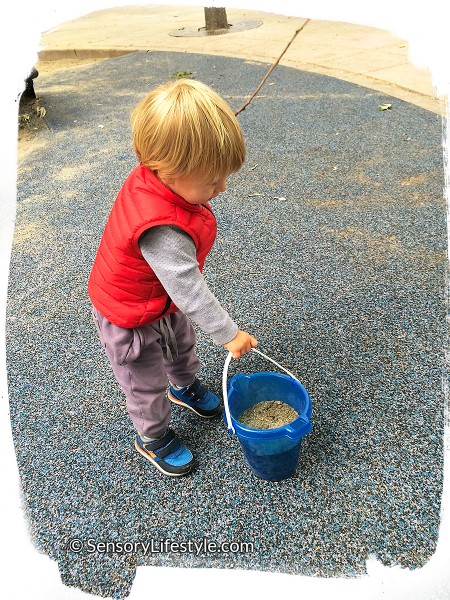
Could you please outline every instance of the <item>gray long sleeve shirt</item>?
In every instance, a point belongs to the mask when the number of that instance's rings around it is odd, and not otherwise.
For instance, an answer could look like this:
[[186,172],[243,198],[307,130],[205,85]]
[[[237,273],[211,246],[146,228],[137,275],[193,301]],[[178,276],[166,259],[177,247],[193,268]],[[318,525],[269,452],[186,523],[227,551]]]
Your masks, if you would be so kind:
[[151,228],[142,234],[139,240],[139,245],[144,258],[151,267],[164,288],[177,307],[206,333],[210,335],[216,344],[222,345],[232,340],[235,336],[239,328],[209,289],[203,276],[199,269],[195,245],[191,237],[179,227],[162,225]]

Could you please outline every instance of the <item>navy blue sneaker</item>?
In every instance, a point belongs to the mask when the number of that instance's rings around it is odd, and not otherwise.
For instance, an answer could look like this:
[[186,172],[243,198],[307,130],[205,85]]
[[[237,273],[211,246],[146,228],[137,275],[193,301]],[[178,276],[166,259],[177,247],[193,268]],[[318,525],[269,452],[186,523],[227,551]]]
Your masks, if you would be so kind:
[[197,377],[192,384],[188,386],[179,389],[170,384],[168,395],[169,399],[176,404],[187,408],[204,418],[211,418],[216,416],[221,413],[221,404],[218,396],[212,393]]
[[173,430],[168,428],[166,432],[161,438],[147,442],[143,441],[138,433],[136,436],[135,443],[135,447],[138,452],[146,458],[159,470],[163,473],[170,476],[180,476],[188,474],[192,471],[194,464],[193,455],[185,445],[180,440]]

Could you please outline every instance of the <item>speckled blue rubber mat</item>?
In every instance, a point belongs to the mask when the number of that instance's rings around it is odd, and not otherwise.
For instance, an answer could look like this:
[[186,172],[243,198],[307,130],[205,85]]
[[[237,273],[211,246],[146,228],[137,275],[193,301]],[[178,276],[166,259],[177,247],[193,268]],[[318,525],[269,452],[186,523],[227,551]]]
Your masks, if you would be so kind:
[[[443,477],[444,394],[442,388],[446,326],[446,216],[441,118],[407,103],[343,81],[278,66],[249,107],[238,116],[248,142],[248,159],[242,171],[231,178],[227,193],[213,201],[220,232],[204,271],[208,284],[239,325],[257,336],[262,350],[296,374],[312,396],[313,429],[304,440],[296,476],[278,483],[257,479],[250,472],[239,445],[220,419],[206,423],[174,406],[172,425],[196,455],[198,466],[193,476],[173,480],[160,474],[133,449],[133,432],[122,395],[95,335],[86,288],[87,279],[109,210],[122,181],[136,163],[131,146],[129,112],[146,91],[182,70],[212,86],[237,110],[257,87],[269,66],[237,59],[157,52],[135,54],[39,77],[34,83],[48,122],[19,164],[17,220],[10,271],[7,317],[7,364],[12,426],[23,493],[23,504],[35,545],[58,564],[63,582],[100,596],[122,598],[128,594],[138,565],[232,568],[260,570],[325,577],[353,577],[365,574],[367,556],[374,555],[386,565],[421,568],[436,548]],[[219,394],[225,353],[199,331],[198,349],[204,381]],[[252,355],[231,363],[230,374],[271,370],[260,357]],[[174,543],[204,542],[200,551],[180,552]],[[208,543],[233,542],[232,551],[216,552]]]

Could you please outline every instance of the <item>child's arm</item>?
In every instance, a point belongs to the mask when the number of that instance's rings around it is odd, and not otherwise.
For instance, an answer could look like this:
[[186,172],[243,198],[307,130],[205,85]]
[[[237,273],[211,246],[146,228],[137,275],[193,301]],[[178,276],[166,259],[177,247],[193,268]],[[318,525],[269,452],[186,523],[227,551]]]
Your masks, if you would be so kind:
[[142,254],[153,270],[166,291],[178,308],[204,331],[211,336],[214,342],[223,346],[233,353],[234,358],[238,358],[251,349],[252,344],[256,346],[257,342],[248,333],[241,331],[208,287],[204,278],[198,267],[195,245],[191,237],[178,227],[172,226],[157,226],[148,230],[141,236],[139,243]]

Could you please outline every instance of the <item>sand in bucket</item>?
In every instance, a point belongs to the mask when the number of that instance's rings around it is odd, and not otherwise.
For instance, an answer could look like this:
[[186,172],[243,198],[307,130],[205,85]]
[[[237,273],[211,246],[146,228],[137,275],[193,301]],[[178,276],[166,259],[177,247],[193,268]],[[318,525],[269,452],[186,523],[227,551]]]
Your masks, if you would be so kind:
[[299,415],[297,411],[288,404],[279,400],[268,400],[258,402],[239,415],[238,421],[247,426],[257,429],[271,429],[284,426],[295,420]]

